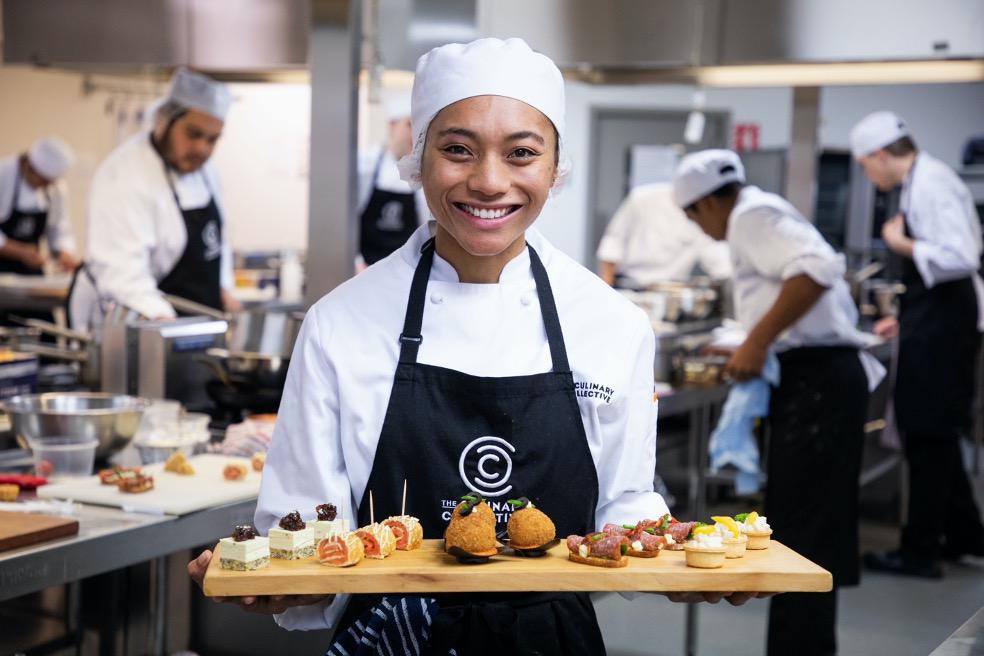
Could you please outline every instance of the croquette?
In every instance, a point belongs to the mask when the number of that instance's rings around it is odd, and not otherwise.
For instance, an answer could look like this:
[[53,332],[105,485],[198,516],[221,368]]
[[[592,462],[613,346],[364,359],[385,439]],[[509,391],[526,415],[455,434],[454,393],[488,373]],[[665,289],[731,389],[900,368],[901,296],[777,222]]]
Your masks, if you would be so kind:
[[452,514],[450,522],[445,531],[445,548],[458,547],[471,554],[482,556],[497,554],[496,545],[495,514],[487,504],[480,498],[465,500],[457,506]]
[[524,505],[522,505],[512,513],[507,523],[507,529],[510,545],[517,548],[534,548],[542,546],[554,540],[556,536],[556,529],[554,524],[548,516],[523,497]]

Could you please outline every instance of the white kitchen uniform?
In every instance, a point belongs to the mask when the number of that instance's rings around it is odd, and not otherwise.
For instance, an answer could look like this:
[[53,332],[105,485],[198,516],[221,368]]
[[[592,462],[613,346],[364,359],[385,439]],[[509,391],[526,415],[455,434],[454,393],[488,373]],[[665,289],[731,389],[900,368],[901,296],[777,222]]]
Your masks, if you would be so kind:
[[[175,316],[173,308],[163,297],[158,285],[172,270],[184,252],[187,242],[187,232],[181,211],[207,206],[213,197],[221,212],[221,184],[216,170],[208,160],[198,171],[185,174],[165,170],[163,159],[153,148],[149,134],[145,132],[135,135],[115,149],[98,167],[92,181],[88,209],[88,245],[85,265],[92,277],[79,275],[70,303],[70,315],[73,329],[88,330],[101,323],[100,300],[114,299],[148,317]],[[220,281],[223,289],[233,285],[231,246],[226,238],[221,243]],[[98,299],[92,292],[92,278],[98,291]]]
[[913,261],[926,287],[931,289],[939,283],[971,277],[978,301],[978,330],[984,331],[984,284],[978,271],[981,265],[982,243],[981,221],[969,190],[952,169],[927,153],[918,152],[910,176],[906,177],[900,197],[908,228],[914,240]]
[[[264,533],[290,510],[299,509],[303,518],[313,518],[316,504],[333,503],[351,518],[368,482],[397,364],[411,280],[420,250],[435,224],[420,227],[398,252],[335,289],[308,311],[295,347],[257,504],[255,524]],[[525,235],[547,269],[565,339],[582,420],[599,481],[596,524],[634,522],[669,512],[664,500],[652,490],[655,471],[656,408],[653,399],[654,335],[645,314],[530,228]],[[459,284],[455,270],[437,255],[431,268],[418,362],[487,377],[519,376],[551,370],[551,359],[527,250],[506,265],[497,284]],[[334,604],[292,608],[277,619],[285,627],[307,629],[330,627],[346,603],[343,595]],[[376,506],[377,517],[400,513],[400,509]]]
[[668,183],[653,183],[638,186],[625,198],[612,218],[599,244],[596,254],[599,260],[615,263],[617,276],[626,279],[625,286],[636,285],[642,287],[661,281],[684,281],[690,279],[696,266],[712,277],[718,279],[728,279],[732,273],[728,244],[710,238],[692,221],[687,218],[674,199],[672,185]]
[[[365,209],[375,188],[394,193],[411,193],[412,189],[407,182],[401,179],[395,158],[389,151],[384,151],[382,144],[377,144],[360,151],[357,159],[358,181],[358,190],[356,216],[361,215]],[[420,224],[426,223],[430,216],[429,210],[422,190],[416,190],[415,195],[415,203]],[[378,175],[375,174],[378,164]]]
[[726,238],[731,247],[731,255],[734,268],[734,300],[737,320],[747,330],[751,329],[773,305],[784,282],[793,277],[804,274],[827,290],[804,315],[778,336],[773,345],[777,353],[803,346],[863,346],[867,340],[856,328],[858,313],[844,278],[846,264],[843,255],[836,253],[809,221],[784,199],[753,186],[744,186],[740,192],[736,204],[729,217]]
[[[0,159],[0,225],[8,218],[9,210],[14,207],[14,196],[16,192],[16,209],[25,213],[47,212],[45,235],[50,251],[76,253],[76,245],[68,208],[68,189],[64,181],[60,179],[56,181],[46,189],[34,189],[18,173],[20,165],[20,155]],[[0,230],[0,246],[6,243],[7,237]],[[15,190],[16,179],[20,179],[19,188]]]

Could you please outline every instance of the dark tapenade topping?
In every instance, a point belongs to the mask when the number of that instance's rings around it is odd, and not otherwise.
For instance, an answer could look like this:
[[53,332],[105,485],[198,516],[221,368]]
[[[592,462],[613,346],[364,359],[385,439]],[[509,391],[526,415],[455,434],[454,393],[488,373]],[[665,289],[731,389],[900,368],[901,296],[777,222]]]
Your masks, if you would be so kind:
[[463,505],[461,505],[458,511],[460,516],[467,516],[473,511],[476,506],[483,502],[482,496],[477,493],[471,493],[462,497],[465,501]]
[[335,521],[337,514],[337,508],[331,503],[317,505],[316,508],[317,516],[319,521]]
[[237,542],[247,541],[257,537],[256,531],[250,525],[236,526],[231,537]]
[[279,525],[282,529],[290,531],[298,531],[302,530],[306,527],[306,523],[300,517],[299,511],[295,510],[286,515],[280,520]]
[[517,510],[525,508],[535,508],[534,504],[525,496],[518,499],[511,499],[507,500],[508,504],[515,506],[514,510]]

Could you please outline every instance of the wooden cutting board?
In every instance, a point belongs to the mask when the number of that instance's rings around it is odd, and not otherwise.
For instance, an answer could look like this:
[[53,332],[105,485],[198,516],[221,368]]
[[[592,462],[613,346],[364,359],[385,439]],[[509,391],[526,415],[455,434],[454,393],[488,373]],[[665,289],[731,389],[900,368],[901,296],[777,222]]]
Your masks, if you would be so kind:
[[49,515],[29,513],[0,511],[0,551],[4,551],[49,540],[54,538],[78,534],[79,529],[79,523],[77,519]]
[[832,574],[773,539],[768,550],[746,551],[744,558],[728,560],[720,569],[700,569],[687,567],[683,551],[664,551],[656,558],[630,558],[627,567],[614,569],[579,564],[569,561],[567,545],[562,541],[540,558],[518,557],[508,550],[482,564],[463,564],[443,552],[443,540],[425,540],[421,548],[414,551],[398,551],[383,560],[364,559],[352,567],[338,568],[321,565],[315,556],[291,561],[272,559],[270,566],[254,571],[237,571],[220,568],[217,546],[204,580],[205,595],[213,596],[340,593],[344,592],[397,593],[496,591],[713,591],[829,591],[832,587]]
[[[258,495],[261,473],[252,470],[249,458],[227,456],[215,454],[202,454],[188,459],[196,473],[189,476],[163,471],[164,463],[159,463],[143,467],[144,471],[154,477],[154,489],[145,492],[132,494],[122,492],[114,485],[103,485],[97,475],[69,482],[39,486],[37,493],[39,498],[71,499],[78,502],[117,507],[130,511],[157,514],[182,515],[223,504],[253,499]],[[247,467],[248,473],[245,478],[234,481],[226,480],[222,472],[229,463],[241,463]]]

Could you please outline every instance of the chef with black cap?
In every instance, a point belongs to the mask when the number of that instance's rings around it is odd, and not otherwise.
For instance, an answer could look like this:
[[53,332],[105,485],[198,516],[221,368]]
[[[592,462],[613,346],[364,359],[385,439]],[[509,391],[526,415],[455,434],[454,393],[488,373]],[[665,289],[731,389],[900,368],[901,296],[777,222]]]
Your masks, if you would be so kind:
[[728,150],[706,150],[686,155],[679,164],[673,186],[678,205],[711,237],[729,242],[734,270],[733,288],[736,317],[748,334],[731,355],[724,372],[740,382],[760,375],[771,350],[778,355],[780,384],[771,391],[768,420],[769,433],[765,511],[771,526],[782,535],[783,543],[832,572],[835,589],[828,593],[788,593],[772,598],[767,640],[769,654],[836,654],[836,587],[858,583],[858,485],[869,392],[884,376],[884,368],[860,348],[867,338],[854,327],[859,316],[844,278],[846,266],[843,256],[835,253],[812,224],[782,197],[745,184],[744,168],[737,154]]
[[943,577],[942,559],[958,559],[964,555],[984,556],[984,526],[960,453],[960,439],[970,425],[975,368],[984,322],[984,283],[978,273],[982,251],[982,228],[970,191],[952,169],[930,155],[917,149],[906,122],[892,111],[880,111],[867,115],[851,130],[851,150],[870,180],[882,191],[901,185],[900,212],[886,222],[881,232],[887,248],[902,259],[902,281],[907,289],[901,298],[899,320],[889,317],[879,322],[874,330],[886,336],[898,335],[899,345],[894,394],[895,419],[903,435],[908,474],[908,517],[898,550],[865,554],[864,564],[871,569],[931,578]]
[[231,249],[225,236],[219,176],[209,160],[222,131],[231,96],[226,86],[201,74],[182,68],[174,73],[165,100],[156,113],[153,130],[136,134],[116,148],[99,166],[91,184],[88,214],[88,247],[83,272],[75,278],[69,304],[70,323],[75,330],[89,330],[101,324],[105,302],[113,300],[150,318],[163,319],[177,316],[164,294],[179,296],[218,309],[234,310],[240,306],[228,290],[233,286]]

